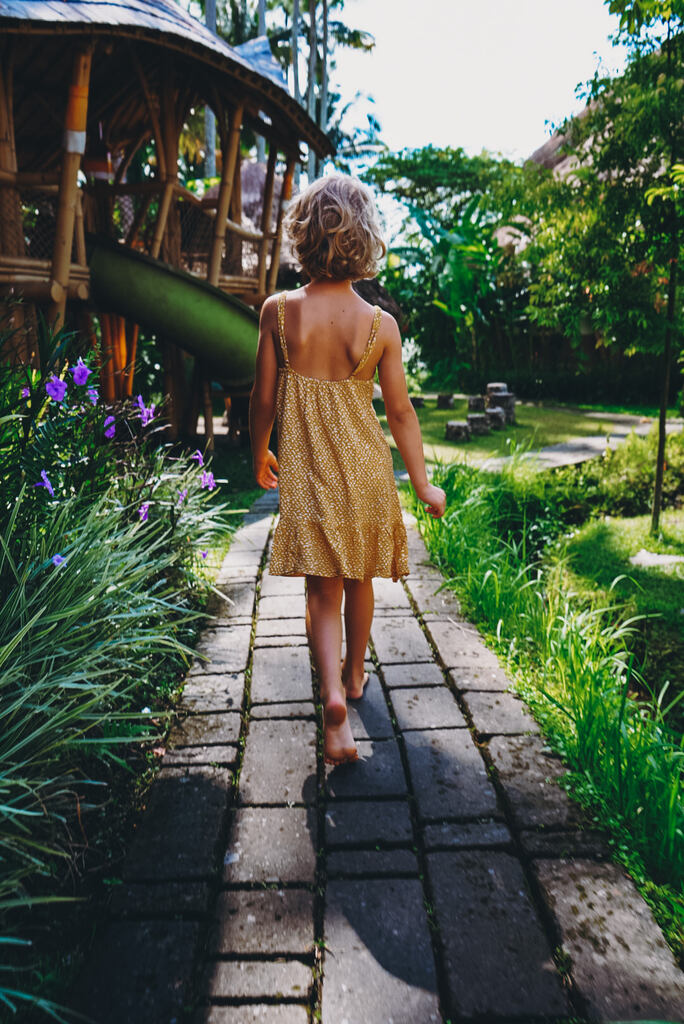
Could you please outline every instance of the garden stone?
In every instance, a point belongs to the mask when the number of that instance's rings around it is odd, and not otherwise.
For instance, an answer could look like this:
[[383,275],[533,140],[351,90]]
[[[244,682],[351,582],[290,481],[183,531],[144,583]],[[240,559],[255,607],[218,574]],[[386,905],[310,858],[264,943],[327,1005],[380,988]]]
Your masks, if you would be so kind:
[[510,688],[510,681],[501,668],[497,666],[487,665],[480,668],[475,660],[471,658],[467,663],[454,668],[449,671],[449,677],[455,687],[459,690],[478,690],[496,692],[503,692]]
[[598,860],[611,858],[611,854],[607,833],[594,829],[581,828],[575,831],[543,829],[537,830],[522,830],[519,835],[521,846],[528,857],[549,858],[589,857]]
[[383,666],[382,672],[388,689],[409,688],[440,685],[444,682],[443,675],[439,668],[434,662],[426,663],[417,664],[394,664]]
[[407,875],[418,876],[419,867],[415,852],[405,849],[394,849],[392,850],[345,850],[328,853],[326,860],[326,873],[328,878],[339,877],[351,878],[384,875]]
[[116,918],[139,917],[146,915],[153,917],[162,915],[177,916],[183,914],[199,917],[207,913],[210,888],[207,882],[171,881],[158,884],[134,883],[122,883],[114,887],[109,907],[110,914]]
[[503,408],[496,406],[494,406],[487,409],[486,415],[488,424],[492,429],[499,430],[503,429],[506,425],[506,415]]
[[357,701],[349,701],[347,706],[348,716],[354,740],[385,739],[394,737],[394,731],[386,701],[376,673],[370,673],[368,682],[364,688],[363,697]]
[[241,721],[239,713],[233,712],[220,712],[216,713],[205,713],[188,715],[174,725],[168,737],[168,748],[200,746],[215,744],[236,744],[239,737]]
[[260,705],[253,705],[250,712],[252,720],[265,719],[297,719],[301,718],[315,720],[315,708],[312,700],[282,703],[272,703]]
[[[390,579],[378,578],[373,580],[374,604],[376,613],[383,609],[410,609],[410,604],[405,590],[400,582],[395,582]],[[424,546],[422,551],[426,554]]]
[[471,432],[475,436],[482,436],[490,434],[490,427],[487,418],[486,413],[470,413],[467,417],[467,422]]
[[471,426],[465,421],[449,420],[445,426],[445,439],[452,441],[469,441],[471,436]]
[[224,861],[223,879],[226,884],[240,883],[299,882],[313,884],[316,866],[316,815],[306,808],[250,808],[237,808],[231,832],[231,839]]
[[[212,961],[206,969],[204,987],[207,996],[212,999],[228,998],[251,999],[262,997],[275,998],[306,998],[313,981],[311,968],[295,960],[280,961]],[[280,1007],[269,1005],[263,1016],[262,1022],[279,1019],[272,1013]],[[231,1006],[222,1008],[233,1011],[246,1008]],[[226,1022],[235,1020],[233,1016],[223,1018]],[[281,1008],[302,1010],[302,1007],[283,1007]],[[305,1024],[307,1018],[305,1014],[299,1019]]]
[[236,565],[228,563],[225,567],[222,567],[216,577],[215,584],[220,587],[229,584],[233,584],[239,581],[255,581],[258,574],[258,563],[254,562],[248,565]]
[[247,738],[246,749],[240,777],[240,803],[245,804],[284,804],[305,802],[305,785],[308,779],[316,775],[316,722],[301,720],[260,720],[251,722]]
[[274,648],[259,648],[254,651],[251,688],[251,698],[253,702],[293,702],[312,699],[312,679],[309,653],[306,647]]
[[265,619],[259,616],[256,629],[256,638],[265,637],[277,637],[282,641],[290,638],[294,636],[301,636],[306,637],[305,621],[304,617],[291,618],[283,618]]
[[423,396],[417,395],[411,395],[410,398],[411,404],[416,408],[423,408],[425,404],[425,400]]
[[326,788],[330,799],[354,797],[369,797],[386,796],[403,797],[407,791],[406,782],[396,741],[392,740],[383,740],[375,742],[360,741],[356,743],[360,761],[339,766],[326,765]]
[[243,891],[225,891],[219,893],[215,913],[215,923],[209,944],[210,953],[218,954],[307,954],[313,949],[314,934],[312,893],[303,889],[262,889]]
[[491,382],[486,385],[486,395],[488,397],[502,393],[508,393],[508,385],[504,382]]
[[218,620],[231,620],[237,618],[251,617],[253,612],[256,589],[256,582],[249,580],[232,580],[221,585],[216,583],[217,588],[229,600],[219,602],[217,616]]
[[439,730],[408,732],[403,735],[412,786],[421,819],[441,820],[446,817],[492,816],[497,810],[497,800],[495,791],[487,776],[485,764],[467,729]]
[[228,673],[213,675],[191,672],[187,679],[182,692],[181,709],[191,711],[203,711],[240,710],[242,705],[244,692],[244,673]]
[[307,647],[307,640],[306,636],[300,635],[293,635],[288,637],[273,635],[262,635],[256,637],[254,643],[255,650],[261,648],[278,648]]
[[327,886],[324,932],[326,952],[323,986],[322,1024],[367,1024],[372,1021],[419,1022],[423,1024],[438,1024],[441,1020],[438,1001],[436,973],[422,889],[418,880],[375,879],[359,881],[334,881]]
[[161,769],[146,798],[146,808],[140,818],[134,838],[123,866],[122,876],[127,880],[190,878],[203,878],[212,875],[216,861],[218,842],[222,832],[232,785],[232,773],[224,768],[198,766],[180,769],[165,767]]
[[437,409],[450,409],[454,407],[454,394],[439,394],[437,397]]
[[496,404],[504,410],[506,424],[514,424],[516,421],[515,411],[516,401],[516,396],[511,393],[506,394],[498,394],[495,396],[496,400]]
[[308,1024],[309,1016],[307,1009],[304,1005],[290,1004],[255,1004],[248,1004],[223,1006],[219,1005],[210,1006],[203,1009],[193,1018],[193,1024],[253,1024],[256,1020],[260,1024],[302,1024]]
[[392,695],[392,705],[400,730],[424,730],[436,728],[466,728],[467,723],[452,693],[443,685],[435,688],[420,688],[415,692],[405,689],[394,691]]
[[264,572],[261,583],[261,598],[276,596],[304,596],[304,577],[291,577],[272,575],[268,572]]
[[76,986],[69,1006],[101,1024],[149,1024],[153,1021],[180,1020],[189,994],[195,949],[198,945],[202,924],[196,921],[153,920],[149,921],[123,921],[110,923],[99,936]]
[[485,397],[481,395],[472,395],[468,397],[468,412],[473,413],[481,413],[485,411]]
[[338,801],[328,806],[325,817],[326,848],[330,849],[341,847],[358,846],[381,843],[408,843],[412,841],[412,830],[408,807],[405,801],[388,801],[356,800],[351,802]]
[[428,628],[433,641],[446,667],[451,668],[459,666],[499,669],[499,663],[496,655],[485,646],[478,632],[464,622],[448,620],[446,621],[431,621]]
[[446,963],[446,978],[450,1001],[448,1010],[454,1017],[488,1019],[497,1016],[507,1019],[564,1016],[570,1008],[552,957],[552,952],[530,899],[520,863],[515,857],[502,851],[476,850],[430,853],[427,857],[428,870]]
[[567,772],[560,758],[544,749],[544,741],[539,735],[522,736],[497,736],[489,741],[488,750],[497,771],[498,778],[511,807],[514,819],[519,828],[529,828],[549,825],[566,827],[581,824],[585,821],[585,816],[579,804],[571,799],[565,791],[558,785],[557,780]]
[[510,831],[504,823],[492,820],[487,822],[461,823],[451,823],[445,822],[426,825],[423,834],[423,841],[426,851],[445,849],[470,848],[488,848],[512,846],[513,841]]
[[415,619],[407,619],[399,617],[383,617],[373,623],[371,635],[378,659],[383,664],[407,662],[432,661],[432,653],[426,638]]
[[214,745],[183,747],[168,750],[164,756],[162,762],[163,767],[175,767],[199,765],[234,765],[238,758],[238,751],[237,744],[231,745]]
[[261,597],[258,606],[258,623],[270,619],[288,619],[294,617],[303,618],[305,614],[305,600],[303,594],[283,594]]
[[460,604],[453,591],[446,589],[438,591],[439,583],[436,587],[433,583],[424,580],[408,578],[407,587],[419,610],[427,620],[441,618],[449,619],[460,618],[461,614]]
[[539,726],[526,709],[524,704],[520,698],[508,692],[496,692],[463,690],[462,698],[468,708],[476,730],[480,734],[504,734],[539,733]]
[[572,977],[593,1019],[604,1020],[628,1019],[635,1020],[653,1019],[671,1021],[680,1020],[684,1001],[684,974],[676,963],[648,905],[639,893],[631,878],[615,863],[580,860],[536,860],[533,865],[559,928],[563,947],[570,956]]
[[196,660],[194,666],[197,670],[206,674],[212,674],[243,671],[246,667],[250,646],[251,626],[235,626],[230,629],[217,629],[205,631],[196,649],[201,658]]

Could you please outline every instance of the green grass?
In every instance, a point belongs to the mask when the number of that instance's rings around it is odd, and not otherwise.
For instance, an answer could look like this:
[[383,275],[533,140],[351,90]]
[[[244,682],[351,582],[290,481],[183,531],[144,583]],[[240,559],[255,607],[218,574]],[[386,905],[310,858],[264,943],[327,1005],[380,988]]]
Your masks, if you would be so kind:
[[[607,602],[611,594],[626,603],[624,614],[646,616],[639,624],[640,643],[636,646],[643,663],[642,673],[649,686],[657,694],[667,681],[666,703],[684,689],[684,562],[668,567],[633,566],[628,560],[642,549],[655,553],[684,556],[684,510],[671,510],[661,513],[661,534],[656,538],[649,536],[650,516],[645,515],[629,518],[606,517],[586,523],[568,540],[567,584],[581,596]],[[684,707],[680,703],[674,711],[672,724],[684,732]]]
[[[448,442],[444,437],[446,423],[450,420],[465,420],[467,415],[467,400],[456,401],[454,409],[440,410],[436,408],[436,399],[426,399],[424,408],[416,409],[423,437],[425,456],[428,461],[480,463],[489,457],[510,455],[512,447],[535,449],[567,441],[575,437],[594,437],[609,434],[618,423],[607,413],[599,418],[587,415],[588,411],[531,404],[523,404],[516,407],[516,424],[482,437],[475,437],[467,442]],[[405,468],[388,429],[382,401],[376,400],[375,409],[392,448],[395,470]]]

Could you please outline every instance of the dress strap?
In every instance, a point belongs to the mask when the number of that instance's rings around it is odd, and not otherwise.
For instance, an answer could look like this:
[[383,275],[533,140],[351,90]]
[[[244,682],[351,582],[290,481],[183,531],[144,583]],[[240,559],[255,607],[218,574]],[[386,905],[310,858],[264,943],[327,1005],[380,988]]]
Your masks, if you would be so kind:
[[350,376],[351,378],[355,377],[364,366],[369,358],[375,343],[382,315],[382,309],[378,306],[374,306],[375,311],[370,334],[366,347],[359,361]]
[[278,335],[283,355],[285,367],[289,369],[289,363],[285,333],[285,312],[286,292],[281,292],[278,297],[277,304]]

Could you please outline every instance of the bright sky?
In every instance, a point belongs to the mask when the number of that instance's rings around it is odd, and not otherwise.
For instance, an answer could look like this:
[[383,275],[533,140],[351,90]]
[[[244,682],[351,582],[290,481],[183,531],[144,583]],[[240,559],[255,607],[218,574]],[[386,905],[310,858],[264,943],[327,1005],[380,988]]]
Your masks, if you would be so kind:
[[[527,157],[550,136],[548,121],[558,122],[584,105],[575,97],[575,85],[592,77],[600,58],[608,72],[620,71],[623,58],[607,37],[616,30],[617,19],[610,15],[602,0],[346,0],[343,17],[347,24],[373,33],[377,45],[370,55],[338,48],[334,79],[344,98],[352,98],[359,89],[375,98],[373,109],[382,127],[382,137],[392,149],[428,145],[462,147],[473,155],[484,148],[515,159]],[[367,104],[362,104],[354,120],[361,123]]]

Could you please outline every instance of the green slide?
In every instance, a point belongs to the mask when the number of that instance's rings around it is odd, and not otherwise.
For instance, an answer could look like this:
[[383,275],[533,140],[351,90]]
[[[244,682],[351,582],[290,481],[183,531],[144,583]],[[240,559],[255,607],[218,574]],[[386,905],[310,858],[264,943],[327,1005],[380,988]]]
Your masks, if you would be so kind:
[[100,310],[124,316],[202,359],[216,379],[228,387],[244,387],[253,381],[258,332],[258,315],[253,309],[238,299],[191,275],[107,239],[95,238],[89,240],[91,281],[93,297]]

